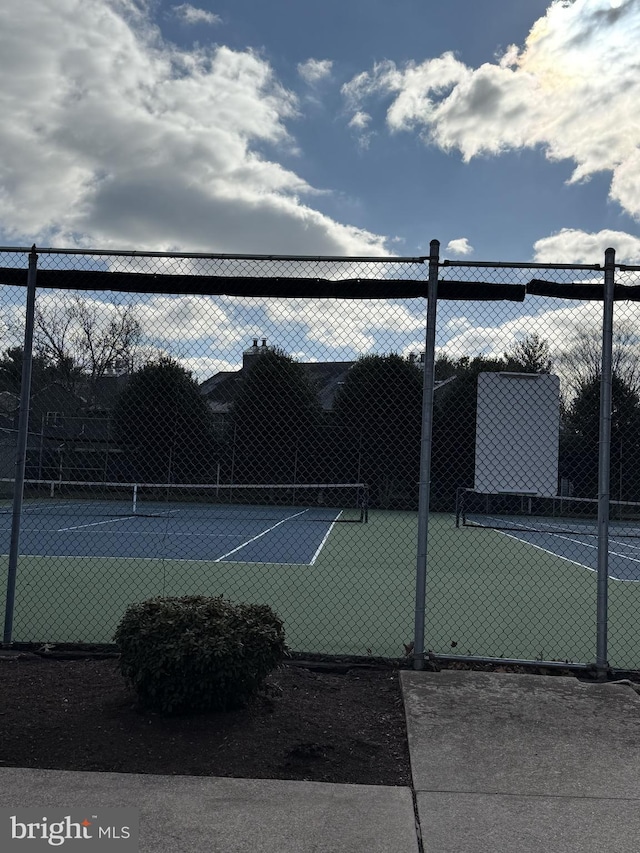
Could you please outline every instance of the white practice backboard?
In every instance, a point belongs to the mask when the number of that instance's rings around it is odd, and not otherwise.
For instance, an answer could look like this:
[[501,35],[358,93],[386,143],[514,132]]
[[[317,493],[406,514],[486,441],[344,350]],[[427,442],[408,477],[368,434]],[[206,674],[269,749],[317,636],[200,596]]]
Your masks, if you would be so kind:
[[475,458],[475,490],[486,493],[515,492],[546,496],[556,496],[558,488],[558,471],[560,388],[559,377],[553,375],[500,372],[479,374],[477,390],[477,412]]

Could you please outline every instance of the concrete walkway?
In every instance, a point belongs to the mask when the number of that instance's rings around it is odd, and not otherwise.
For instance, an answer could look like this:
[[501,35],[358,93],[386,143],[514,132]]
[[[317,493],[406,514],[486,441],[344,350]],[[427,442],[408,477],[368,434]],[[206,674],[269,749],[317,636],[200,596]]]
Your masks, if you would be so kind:
[[[418,853],[412,793],[408,788],[208,777],[197,777],[15,769],[7,768],[0,771],[3,804],[93,809],[132,806],[140,811],[139,850],[143,853]],[[0,844],[1,853],[13,853],[13,849]]]
[[406,711],[413,780],[419,821],[416,826],[413,792],[410,788],[241,779],[79,772],[0,768],[1,806],[19,806],[100,808],[130,806],[140,809],[140,853],[407,853],[596,853],[636,853],[640,848],[640,698],[629,685],[583,683],[571,678],[450,671],[431,673],[407,671],[400,673]]
[[423,673],[401,672],[407,719],[412,772],[425,853],[597,853],[636,853],[640,848],[640,698],[628,684],[591,684],[571,678],[454,671]]

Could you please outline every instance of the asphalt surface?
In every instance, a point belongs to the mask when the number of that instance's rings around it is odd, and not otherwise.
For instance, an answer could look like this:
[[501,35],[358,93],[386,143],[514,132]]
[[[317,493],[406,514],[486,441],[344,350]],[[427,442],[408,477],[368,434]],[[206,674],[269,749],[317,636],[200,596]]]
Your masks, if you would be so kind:
[[[127,514],[125,509],[120,515],[83,514],[71,507],[66,514],[63,506],[54,514],[32,510],[23,518],[20,541],[21,554],[39,556],[132,558],[254,562],[278,564],[312,564],[319,554],[333,525],[340,515],[339,510],[295,507],[255,508],[222,508],[220,516],[181,509],[140,507],[138,514]],[[12,516],[5,514],[0,519],[0,552],[9,553]]]

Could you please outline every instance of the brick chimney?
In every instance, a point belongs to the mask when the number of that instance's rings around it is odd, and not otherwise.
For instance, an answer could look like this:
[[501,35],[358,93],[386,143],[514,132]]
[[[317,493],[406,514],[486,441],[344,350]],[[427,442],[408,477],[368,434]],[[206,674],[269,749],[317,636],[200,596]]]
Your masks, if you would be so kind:
[[258,345],[258,338],[253,338],[252,346],[243,351],[243,363],[242,370],[249,368],[255,362],[255,358],[259,356],[261,352],[267,351],[267,338],[262,338],[261,346]]

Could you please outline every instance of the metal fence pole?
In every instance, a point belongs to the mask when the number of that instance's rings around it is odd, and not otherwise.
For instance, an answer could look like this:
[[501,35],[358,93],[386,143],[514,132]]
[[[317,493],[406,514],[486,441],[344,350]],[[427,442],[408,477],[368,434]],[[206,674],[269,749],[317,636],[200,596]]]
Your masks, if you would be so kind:
[[611,423],[612,405],[612,358],[613,312],[615,277],[615,249],[609,248],[605,252],[601,375],[598,480],[598,543],[597,566],[597,635],[596,668],[600,678],[605,678],[609,668],[608,659],[608,560],[609,538]]
[[424,667],[424,655],[426,599],[427,550],[429,512],[432,436],[435,373],[435,346],[439,260],[439,241],[433,239],[430,243],[428,294],[423,385],[419,493],[418,508],[418,526],[413,662],[414,669],[419,670]]
[[14,609],[21,520],[27,449],[32,365],[32,353],[38,256],[34,244],[29,256],[26,310],[24,336],[20,404],[17,440],[11,536],[9,553],[3,645],[10,646],[12,642]]

